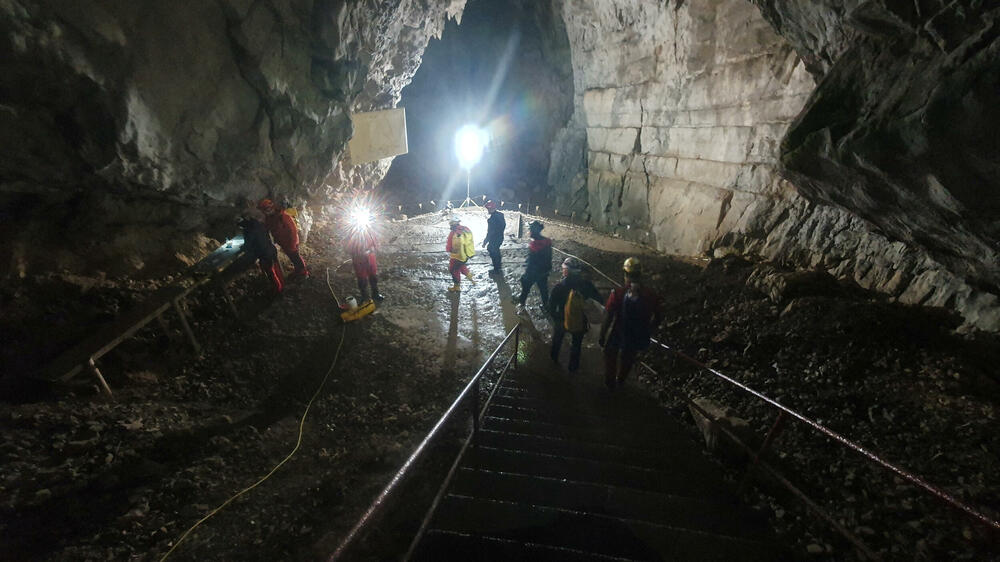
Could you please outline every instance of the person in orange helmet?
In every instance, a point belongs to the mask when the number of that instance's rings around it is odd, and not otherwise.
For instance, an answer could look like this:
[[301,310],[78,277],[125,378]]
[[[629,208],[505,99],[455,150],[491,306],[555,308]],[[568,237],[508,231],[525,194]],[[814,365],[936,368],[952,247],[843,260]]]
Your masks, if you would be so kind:
[[294,268],[292,276],[309,277],[309,272],[299,252],[299,236],[297,227],[293,218],[283,210],[278,208],[271,199],[263,199],[258,203],[258,207],[265,215],[265,224],[272,237],[292,263]]

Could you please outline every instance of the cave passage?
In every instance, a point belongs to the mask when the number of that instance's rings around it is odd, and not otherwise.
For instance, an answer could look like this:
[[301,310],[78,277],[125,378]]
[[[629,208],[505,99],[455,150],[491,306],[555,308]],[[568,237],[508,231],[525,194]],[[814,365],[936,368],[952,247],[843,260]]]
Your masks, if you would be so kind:
[[[656,338],[869,447],[992,517],[1000,515],[1000,3],[921,0],[173,0],[169,2],[66,2],[65,0],[0,0],[0,552],[5,560],[132,559],[160,555],[173,547],[184,529],[257,480],[301,442],[299,454],[241,500],[211,518],[178,549],[176,559],[312,560],[326,556],[512,326],[522,326],[530,365],[521,382],[544,382],[561,399],[563,422],[545,421],[547,406],[503,403],[509,435],[521,421],[572,427],[578,404],[584,413],[629,409],[626,396],[670,417],[688,457],[657,441],[646,460],[682,465],[691,456],[710,462],[735,483],[747,476],[747,455],[727,448],[690,403],[711,411],[752,443],[781,427],[766,459],[831,512],[832,518],[885,559],[998,559],[996,535],[933,497],[796,424],[775,422],[775,410],[655,349],[621,392],[602,389],[598,306],[592,305],[582,373],[572,374],[546,355],[559,318],[552,318],[533,291],[522,312],[512,302],[519,291],[530,245],[527,222],[544,222],[557,250],[547,283],[559,280],[561,251],[569,252],[595,265],[587,271],[605,299],[624,268],[624,259],[638,256],[667,313]],[[546,505],[555,537],[582,536],[601,552],[601,533],[574,526],[581,497],[650,507],[628,484],[594,492],[586,473],[604,459],[551,459],[568,435],[529,435],[534,461],[490,471],[473,491],[497,492],[490,504],[514,511],[501,480],[536,478],[573,488]],[[302,253],[314,275],[289,278],[283,293],[252,267],[221,274],[198,268],[266,198],[293,213]],[[796,556],[829,562],[859,559],[854,547],[767,479],[750,476],[748,507]],[[386,204],[377,216],[379,289],[386,296],[373,313],[345,327],[332,293],[353,296],[358,284],[348,255],[341,204],[359,193]],[[633,528],[606,513],[586,513],[631,546],[646,532],[664,545],[670,517],[707,514],[710,526],[733,511],[728,500],[720,508],[680,483],[672,489],[640,463],[613,462],[597,471],[649,483],[672,508]],[[459,293],[453,287],[445,241],[450,228],[447,202],[466,196],[500,201],[507,222],[500,275],[487,276],[486,211],[461,208],[462,221],[471,229],[477,252]],[[409,154],[352,164],[349,144],[361,114],[405,107],[409,131]],[[67,353],[136,315],[148,323],[116,335],[116,347],[96,360],[115,399],[104,397],[86,368],[94,353]],[[454,135],[466,123],[481,126],[492,140],[466,177],[454,153]],[[80,375],[54,383],[43,371],[67,355]],[[507,531],[532,549],[538,530],[514,515]],[[391,518],[412,531],[421,501],[406,502]],[[418,493],[434,492],[430,474],[452,461],[435,458],[418,478]],[[627,449],[605,430],[596,457]],[[473,526],[487,523],[459,510],[451,523]],[[298,424],[311,395],[322,387],[305,425]],[[642,548],[629,551],[637,559],[655,558]]]
[[395,158],[381,185],[389,202],[407,204],[417,201],[464,199],[466,178],[455,156],[454,135],[465,124],[479,125],[487,131],[492,141],[482,159],[471,169],[471,194],[492,199],[546,202],[553,200],[547,184],[551,144],[558,130],[564,126],[572,113],[572,75],[564,30],[560,25],[551,30],[542,27],[554,17],[545,3],[472,1],[468,3],[460,24],[449,20],[440,40],[431,40],[412,82],[403,89],[399,106],[406,108],[409,153]]

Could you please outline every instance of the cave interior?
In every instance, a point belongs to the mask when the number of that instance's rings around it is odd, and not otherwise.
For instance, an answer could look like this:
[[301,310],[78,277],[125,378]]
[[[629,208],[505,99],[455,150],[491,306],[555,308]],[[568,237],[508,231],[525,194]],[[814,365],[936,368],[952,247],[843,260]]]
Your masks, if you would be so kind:
[[[61,0],[0,0],[0,155],[0,310],[3,479],[0,488],[0,548],[14,559],[116,559],[154,554],[191,558],[312,559],[330,554],[387,480],[514,325],[534,347],[525,360],[537,370],[555,322],[532,293],[523,312],[514,308],[529,252],[528,223],[542,221],[556,251],[548,284],[559,282],[563,253],[581,260],[604,299],[616,287],[624,258],[638,255],[666,313],[653,335],[667,345],[807,414],[926,477],[981,514],[977,522],[929,500],[918,486],[863,464],[799,427],[776,438],[775,462],[804,480],[840,524],[886,559],[984,559],[997,555],[1000,441],[995,432],[1000,352],[1000,9],[987,1],[912,0],[261,0],[72,3]],[[658,349],[628,384],[701,439],[698,416],[677,395],[678,388],[734,425],[767,435],[775,412]],[[828,530],[766,481],[744,498],[791,559],[864,559],[864,549]],[[358,294],[348,248],[351,210],[361,203],[377,225],[379,284],[386,297],[369,317],[342,325],[342,297]],[[290,212],[310,274],[304,276],[275,233],[277,267],[287,269],[280,295],[241,245],[262,198]],[[403,108],[406,150],[366,160],[356,142],[363,117]],[[462,293],[452,293],[445,239],[453,212],[471,229],[478,250]],[[303,430],[302,458],[188,537],[184,530],[280,461]],[[501,275],[488,276],[486,200],[507,216]],[[488,140],[482,159],[464,169],[455,156],[455,132],[466,123],[481,127]],[[600,309],[595,306],[584,342],[584,374],[601,381]],[[714,450],[723,478],[738,481],[743,460]],[[384,522],[413,532],[407,508]],[[598,400],[626,400],[596,384]],[[400,546],[385,538],[380,557]],[[474,204],[458,211],[468,188]]]

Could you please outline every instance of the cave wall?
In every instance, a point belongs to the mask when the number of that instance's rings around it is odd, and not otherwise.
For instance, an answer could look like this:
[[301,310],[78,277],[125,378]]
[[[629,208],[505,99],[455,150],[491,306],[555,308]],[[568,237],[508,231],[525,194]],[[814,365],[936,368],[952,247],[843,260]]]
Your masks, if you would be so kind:
[[[891,155],[895,166],[870,170],[870,161],[883,161],[899,144],[879,145],[880,135],[861,135],[883,125],[884,114],[851,112],[854,136],[873,158],[865,160],[829,141],[848,105],[862,98],[874,103],[883,92],[868,85],[874,81],[888,88],[894,79],[914,80],[921,72],[910,56],[898,50],[856,52],[852,45],[866,38],[884,17],[867,2],[800,2],[727,0],[658,2],[590,0],[565,0],[561,7],[572,50],[576,111],[553,147],[549,181],[558,198],[558,206],[585,215],[598,228],[650,244],[666,252],[687,255],[747,254],[800,268],[821,269],[906,302],[957,309],[970,327],[1000,330],[1000,316],[995,279],[983,273],[992,258],[987,244],[971,244],[966,223],[940,219],[932,227],[921,207],[900,199],[887,215],[883,183],[907,183],[906,159],[923,160],[915,154]],[[951,253],[926,242],[931,231],[952,244]],[[951,201],[939,188],[941,175],[930,190],[932,200]],[[990,162],[980,150],[969,157]],[[907,108],[904,104],[887,113],[895,116]],[[967,258],[957,257],[956,245],[964,248]],[[908,70],[890,73],[896,63]],[[867,174],[882,180],[873,184]]]
[[0,152],[0,274],[5,279],[63,270],[92,275],[153,275],[174,269],[212,248],[213,240],[233,233],[232,217],[244,199],[270,195],[299,206],[323,202],[334,190],[379,180],[388,163],[350,167],[345,151],[352,129],[348,113],[394,106],[416,69],[429,38],[440,33],[447,18],[459,18],[466,0],[406,0],[399,2],[324,0],[175,0],[164,2],[107,0],[84,3],[61,0],[0,0]]

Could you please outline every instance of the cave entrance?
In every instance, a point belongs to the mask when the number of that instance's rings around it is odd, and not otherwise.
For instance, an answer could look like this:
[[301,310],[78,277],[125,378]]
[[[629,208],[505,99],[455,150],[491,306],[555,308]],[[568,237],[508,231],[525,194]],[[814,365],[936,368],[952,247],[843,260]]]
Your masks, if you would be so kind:
[[508,201],[543,201],[548,199],[547,179],[551,144],[557,132],[568,122],[573,110],[573,90],[569,46],[563,22],[549,4],[528,0],[469,0],[460,25],[449,20],[440,40],[432,39],[424,53],[423,60],[410,85],[403,89],[399,106],[406,109],[410,153],[396,157],[382,184],[387,197],[392,203],[411,204],[419,201],[462,200],[466,194],[466,174],[459,164],[454,147],[455,133],[465,124],[476,124],[487,130],[491,141],[481,160],[471,170],[471,195],[481,204],[481,196]]

